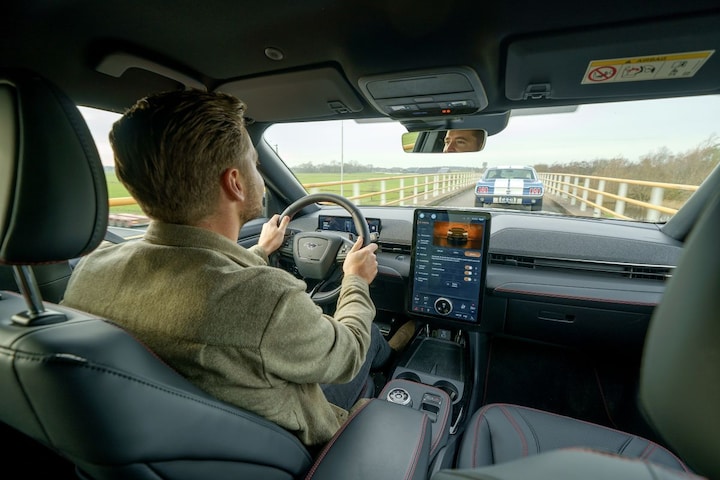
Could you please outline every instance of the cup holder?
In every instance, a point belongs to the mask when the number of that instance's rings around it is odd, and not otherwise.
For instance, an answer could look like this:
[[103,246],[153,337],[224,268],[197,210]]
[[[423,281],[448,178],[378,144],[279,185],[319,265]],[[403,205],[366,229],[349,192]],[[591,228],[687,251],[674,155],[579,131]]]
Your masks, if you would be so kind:
[[446,392],[452,402],[458,399],[459,394],[459,390],[455,385],[450,382],[443,380],[441,380],[433,384],[433,386],[442,390]]
[[399,374],[394,378],[406,380],[418,383],[422,383],[420,377],[416,374],[412,372],[408,371],[406,371]]

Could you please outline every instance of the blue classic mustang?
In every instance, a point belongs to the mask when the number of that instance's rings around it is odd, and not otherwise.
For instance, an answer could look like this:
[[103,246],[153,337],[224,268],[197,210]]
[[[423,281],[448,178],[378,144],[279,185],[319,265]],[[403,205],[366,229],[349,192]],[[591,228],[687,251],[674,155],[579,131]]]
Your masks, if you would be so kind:
[[501,166],[488,168],[475,186],[475,205],[480,207],[493,204],[510,205],[528,205],[532,211],[542,210],[542,201],[544,193],[544,187],[534,168],[529,166]]

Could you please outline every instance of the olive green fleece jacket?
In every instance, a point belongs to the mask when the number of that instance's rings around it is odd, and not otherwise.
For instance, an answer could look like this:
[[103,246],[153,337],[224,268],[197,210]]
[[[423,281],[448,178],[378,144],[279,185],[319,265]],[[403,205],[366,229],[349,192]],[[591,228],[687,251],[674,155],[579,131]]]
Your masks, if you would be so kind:
[[201,228],[152,222],[143,239],[97,249],[79,262],[70,279],[63,304],[110,320],[126,328],[186,378],[215,397],[261,415],[292,432],[308,447],[327,442],[347,418],[348,412],[327,402],[319,383],[342,383],[352,380],[364,362],[370,342],[370,329],[375,313],[367,283],[357,275],[345,275],[334,318],[326,315],[306,294],[306,284],[283,270],[268,266],[267,254],[260,247],[244,248],[220,235]]

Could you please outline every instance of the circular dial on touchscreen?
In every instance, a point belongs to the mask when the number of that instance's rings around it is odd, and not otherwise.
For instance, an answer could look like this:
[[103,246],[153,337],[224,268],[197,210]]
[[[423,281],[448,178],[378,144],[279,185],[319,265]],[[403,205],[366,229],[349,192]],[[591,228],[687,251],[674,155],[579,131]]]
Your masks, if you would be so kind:
[[451,313],[453,309],[453,306],[451,301],[445,298],[440,297],[434,302],[434,307],[437,312],[442,315],[447,315]]

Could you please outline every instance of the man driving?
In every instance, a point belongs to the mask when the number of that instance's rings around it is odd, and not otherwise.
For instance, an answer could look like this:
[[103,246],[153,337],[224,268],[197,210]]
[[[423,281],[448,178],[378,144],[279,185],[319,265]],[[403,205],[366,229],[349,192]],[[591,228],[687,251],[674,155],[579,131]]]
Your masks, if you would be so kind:
[[403,348],[415,333],[415,322],[407,322],[388,343],[373,322],[375,311],[368,287],[377,274],[376,243],[362,247],[362,237],[353,245],[344,262],[342,286],[333,318],[323,313],[306,292],[307,284],[285,271],[268,265],[268,255],[280,247],[290,218],[275,215],[263,225],[257,245],[247,249],[236,243],[242,224],[263,214],[264,181],[258,170],[258,156],[244,125],[244,103],[229,94],[191,90],[159,93],[139,100],[113,126],[109,136],[114,155],[117,176],[152,221],[142,239],[99,248],[79,262],[72,275],[63,304],[109,319],[128,330],[173,368],[208,393],[224,401],[256,413],[289,430],[309,447],[322,445],[335,434],[362,393],[371,369],[382,367],[394,351]]

